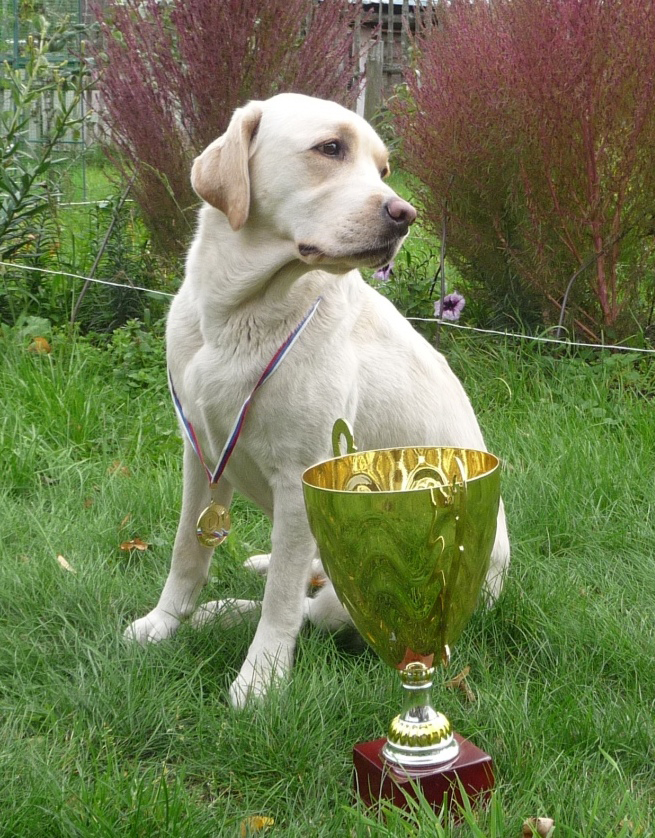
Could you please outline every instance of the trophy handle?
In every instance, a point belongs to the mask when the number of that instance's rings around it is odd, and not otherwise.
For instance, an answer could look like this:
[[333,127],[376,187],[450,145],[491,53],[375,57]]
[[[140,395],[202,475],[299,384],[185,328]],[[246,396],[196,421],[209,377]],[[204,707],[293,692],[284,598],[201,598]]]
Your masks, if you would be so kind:
[[[335,421],[332,431],[332,447],[334,457],[338,457],[353,453],[357,451],[354,441],[353,430],[349,423],[344,419],[340,418]],[[342,452],[341,447],[342,440],[345,441],[346,450]]]

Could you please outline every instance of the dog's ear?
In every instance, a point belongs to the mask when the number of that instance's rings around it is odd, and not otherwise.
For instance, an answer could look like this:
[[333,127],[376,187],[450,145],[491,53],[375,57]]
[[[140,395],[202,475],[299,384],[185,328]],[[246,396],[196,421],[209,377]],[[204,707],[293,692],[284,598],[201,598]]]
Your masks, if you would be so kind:
[[244,107],[236,110],[224,134],[208,146],[194,162],[191,174],[191,182],[194,189],[201,198],[225,214],[233,230],[238,231],[245,223],[249,215],[250,199],[249,160],[252,143],[261,119],[262,111],[259,102],[251,102]]

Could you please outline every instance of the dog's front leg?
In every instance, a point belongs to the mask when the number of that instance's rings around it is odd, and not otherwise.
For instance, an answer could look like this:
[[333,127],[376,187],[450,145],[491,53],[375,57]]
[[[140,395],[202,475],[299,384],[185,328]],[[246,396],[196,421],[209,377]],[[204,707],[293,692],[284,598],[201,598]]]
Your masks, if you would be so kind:
[[272,545],[260,620],[245,662],[230,689],[230,697],[234,706],[242,708],[250,697],[259,697],[264,695],[272,682],[284,676],[291,667],[297,636],[303,621],[303,606],[315,548],[307,521],[299,479],[298,485],[277,487],[274,496],[273,525],[271,539]]
[[[206,584],[213,549],[200,546],[196,536],[196,524],[198,517],[209,501],[208,477],[190,445],[185,439],[183,467],[184,472],[181,516],[175,540],[170,571],[156,607],[145,616],[133,622],[126,630],[125,636],[142,644],[161,641],[175,632],[183,619],[192,615],[202,587]],[[232,497],[232,488],[223,478],[213,493],[214,500],[228,508]]]

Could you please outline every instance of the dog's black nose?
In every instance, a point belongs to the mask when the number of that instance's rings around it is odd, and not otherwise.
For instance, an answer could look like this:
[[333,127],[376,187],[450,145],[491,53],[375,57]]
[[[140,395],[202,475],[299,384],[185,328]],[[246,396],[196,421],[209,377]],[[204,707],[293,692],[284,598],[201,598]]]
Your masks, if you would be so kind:
[[396,227],[405,233],[409,227],[416,219],[417,213],[413,206],[407,202],[396,196],[390,199],[385,206],[386,212]]

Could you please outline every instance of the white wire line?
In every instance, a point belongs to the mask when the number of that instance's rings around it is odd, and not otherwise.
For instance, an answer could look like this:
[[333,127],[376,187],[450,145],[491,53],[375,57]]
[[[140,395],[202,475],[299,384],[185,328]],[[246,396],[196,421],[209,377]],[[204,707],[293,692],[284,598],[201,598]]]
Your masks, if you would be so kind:
[[[110,199],[103,199],[105,200],[89,201],[82,201],[61,203],[57,204],[59,208],[66,208],[88,206],[96,206],[100,208],[106,208],[111,203]],[[128,199],[125,203],[133,203],[135,202]]]
[[139,291],[155,295],[173,298],[175,295],[171,293],[133,285],[128,285],[107,280],[70,273],[64,271],[47,269],[38,267],[23,265],[11,262],[0,261],[0,266],[15,268],[21,270],[34,271],[49,274],[77,279],[89,282],[123,289]]
[[569,347],[591,348],[641,353],[644,354],[655,354],[655,350],[619,345],[585,343],[569,341],[552,338],[513,333],[489,329],[485,329],[459,324],[452,321],[435,318],[430,318],[408,317],[408,321],[435,323],[459,329],[464,330],[510,338],[563,345]]
[[[435,318],[408,317],[408,321],[431,323],[436,323],[457,329],[521,340],[555,344],[572,347],[613,350],[651,355],[655,355],[655,350],[617,345],[584,343],[496,330],[479,328],[460,324],[452,321]],[[155,295],[173,298],[174,294],[138,286],[128,285],[107,280],[60,271],[23,265],[11,262],[0,261],[0,266],[15,268],[21,270],[34,271],[61,276],[113,287],[139,291]]]

